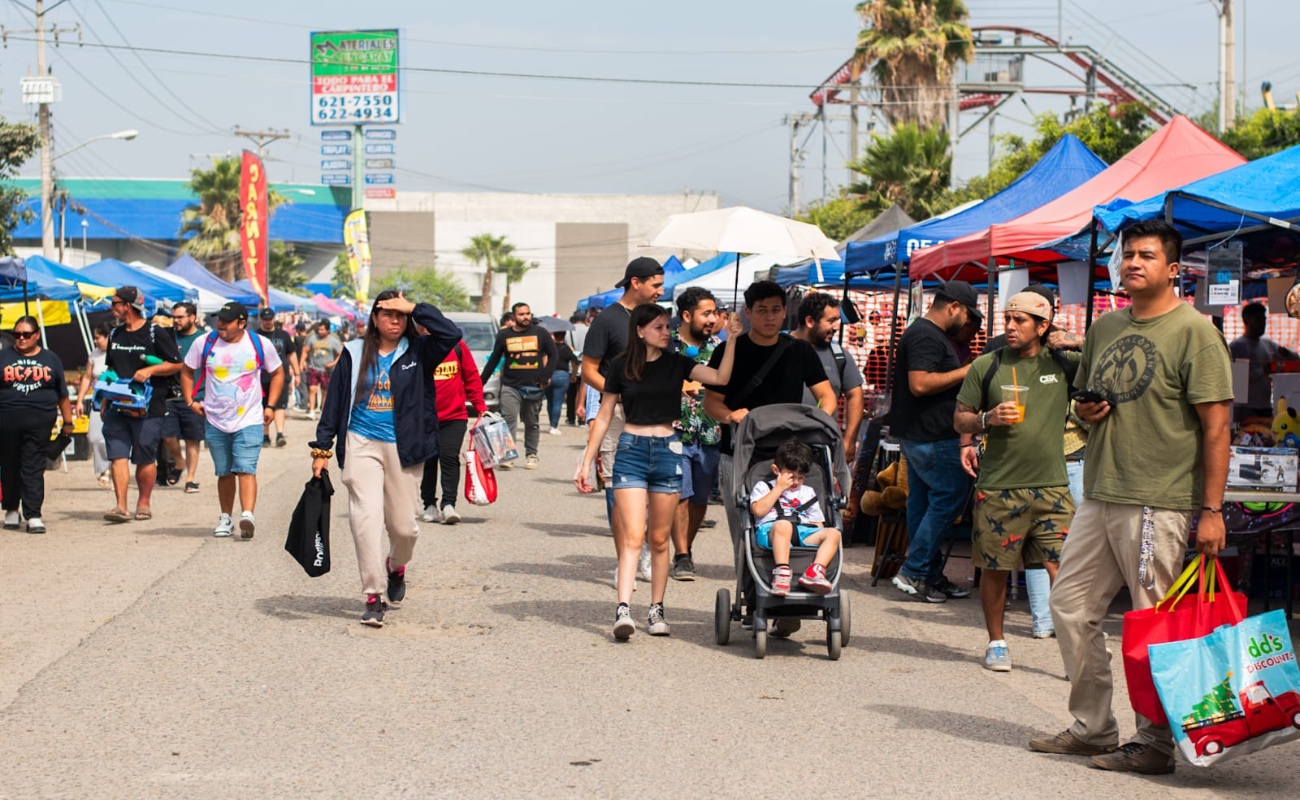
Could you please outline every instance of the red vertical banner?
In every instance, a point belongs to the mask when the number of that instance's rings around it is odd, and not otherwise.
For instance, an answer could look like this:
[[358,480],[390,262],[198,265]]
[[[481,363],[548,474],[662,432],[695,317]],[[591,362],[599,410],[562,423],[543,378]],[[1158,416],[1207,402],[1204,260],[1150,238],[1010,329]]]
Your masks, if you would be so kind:
[[263,305],[268,305],[269,252],[268,229],[268,186],[264,166],[260,157],[245,150],[242,155],[240,179],[240,202],[242,211],[241,234],[241,244],[244,269],[247,278],[262,299]]

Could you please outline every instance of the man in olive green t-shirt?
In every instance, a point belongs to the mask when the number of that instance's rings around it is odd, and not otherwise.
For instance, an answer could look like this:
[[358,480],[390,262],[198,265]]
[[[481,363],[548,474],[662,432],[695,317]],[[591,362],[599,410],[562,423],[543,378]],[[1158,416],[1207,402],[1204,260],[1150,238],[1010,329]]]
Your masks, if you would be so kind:
[[1132,307],[1104,315],[1088,330],[1076,386],[1101,396],[1093,402],[1077,402],[1076,413],[1091,426],[1084,476],[1085,499],[1075,515],[1050,601],[1058,642],[1070,682],[1069,707],[1075,722],[1060,734],[1031,740],[1029,748],[1041,752],[1089,756],[1095,768],[1144,774],[1166,774],[1174,771],[1173,740],[1169,727],[1136,714],[1137,734],[1118,748],[1118,727],[1111,707],[1112,677],[1100,624],[1113,597],[1127,584],[1136,609],[1150,608],[1163,596],[1182,569],[1192,514],[1197,514],[1197,548],[1208,557],[1217,554],[1226,541],[1222,507],[1228,465],[1232,390],[1228,349],[1219,331],[1176,294],[1182,238],[1173,225],[1158,220],[1138,222],[1122,232],[1122,284],[1132,298]]
[[[1053,315],[1053,304],[1037,292],[1025,291],[1010,297],[1004,309],[1007,347],[982,355],[971,366],[959,391],[953,425],[961,435],[962,462],[968,473],[977,477],[973,521],[973,562],[984,571],[979,587],[989,641],[983,661],[984,668],[999,672],[1011,671],[1011,662],[1003,631],[1008,572],[1015,571],[1023,553],[1025,565],[1042,565],[1054,578],[1062,544],[1075,510],[1069,491],[1061,432],[1070,402],[1069,376],[1059,359],[1077,367],[1078,353],[1054,354],[1044,346]],[[986,452],[979,458],[971,439],[982,432]],[[1017,385],[1023,387],[1019,392],[1002,388]]]

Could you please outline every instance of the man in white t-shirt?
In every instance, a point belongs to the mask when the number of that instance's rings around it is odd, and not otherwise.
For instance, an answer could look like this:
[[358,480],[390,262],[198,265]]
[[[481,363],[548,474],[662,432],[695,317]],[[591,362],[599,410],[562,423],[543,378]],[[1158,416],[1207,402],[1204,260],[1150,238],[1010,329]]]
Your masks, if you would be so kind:
[[[237,485],[242,511],[239,523],[242,539],[252,538],[255,530],[254,510],[257,491],[256,472],[262,444],[262,426],[273,420],[274,408],[284,388],[284,376],[279,355],[261,339],[247,330],[248,311],[242,303],[228,302],[217,313],[217,331],[193,342],[183,359],[182,390],[186,404],[205,419],[205,437],[215,466],[221,512],[213,536],[230,537],[233,533],[233,507]],[[264,409],[261,373],[272,375],[266,396],[269,401]],[[194,401],[198,387],[203,389],[203,401]]]

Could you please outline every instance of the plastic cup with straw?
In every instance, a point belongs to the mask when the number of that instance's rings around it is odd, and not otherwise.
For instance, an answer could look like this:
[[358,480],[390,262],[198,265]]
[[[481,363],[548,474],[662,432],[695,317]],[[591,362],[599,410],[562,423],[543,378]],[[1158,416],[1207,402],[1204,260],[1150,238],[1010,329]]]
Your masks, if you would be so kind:
[[1014,424],[1024,421],[1024,412],[1025,408],[1024,399],[1029,387],[1019,385],[1015,367],[1013,365],[1012,370],[1012,385],[1001,385],[1002,395],[1004,399],[1011,399],[1015,406],[1017,415],[1015,419],[1010,421]]

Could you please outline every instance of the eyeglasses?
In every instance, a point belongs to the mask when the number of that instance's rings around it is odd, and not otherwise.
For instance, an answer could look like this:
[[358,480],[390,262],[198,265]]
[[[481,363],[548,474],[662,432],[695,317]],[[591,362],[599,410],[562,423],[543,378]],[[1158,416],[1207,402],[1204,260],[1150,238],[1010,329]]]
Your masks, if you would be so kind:
[[112,306],[125,305],[129,305],[126,301],[118,299],[113,299],[110,304]]
[[38,335],[38,331],[18,331],[14,330],[13,334],[16,339],[22,339],[34,337]]

